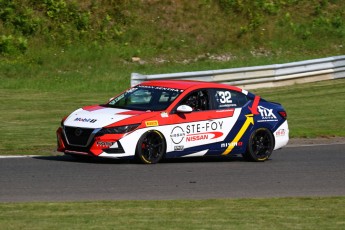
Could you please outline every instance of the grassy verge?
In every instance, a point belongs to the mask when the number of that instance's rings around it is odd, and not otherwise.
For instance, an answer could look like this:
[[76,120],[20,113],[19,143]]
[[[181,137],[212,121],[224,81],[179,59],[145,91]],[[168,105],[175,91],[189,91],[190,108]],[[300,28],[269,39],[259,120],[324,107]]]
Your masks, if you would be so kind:
[[119,201],[60,203],[6,203],[0,204],[0,229],[128,229],[343,229],[345,225],[344,214],[345,197],[332,197],[330,198],[285,198],[263,199],[235,199],[201,200],[190,201],[186,200],[168,201]]
[[343,1],[328,0],[316,1],[274,0],[267,2],[260,0],[244,1],[238,0],[190,1],[143,1],[135,0],[129,1],[117,0],[100,2],[92,0],[77,1],[65,0],[34,1],[24,0],[14,0],[10,1],[0,1],[0,56],[6,57],[54,46],[65,47],[73,47],[81,44],[104,48],[104,44],[115,44],[119,50],[114,54],[126,60],[134,56],[145,57],[194,57],[200,54],[211,53],[211,54],[226,53],[234,55],[234,51],[244,50],[248,49],[260,55],[269,56],[282,53],[289,54],[312,54],[320,56],[329,56],[336,53],[342,54],[345,48],[343,44],[344,32],[344,13],[345,5]]
[[300,137],[304,138],[317,137],[322,137],[345,136],[345,117],[342,115],[345,111],[343,94],[345,94],[345,79],[341,79],[339,80],[335,80],[284,87],[267,89],[261,89],[254,91],[268,100],[276,101],[283,104],[288,114],[288,119],[291,137]]
[[[2,132],[0,132],[0,154],[4,155],[11,154],[33,154],[48,155],[52,154],[55,148],[55,131],[59,125],[60,119],[80,106],[102,103],[124,88],[128,87],[129,83],[123,85],[114,85],[114,90],[100,90],[96,93],[94,90],[76,91],[69,90],[43,91],[32,89],[1,89],[0,94],[2,101],[2,105],[0,108],[0,120],[2,120]],[[287,110],[291,137],[296,137],[345,136],[345,128],[344,130],[345,119],[343,115],[345,111],[343,104],[343,96],[345,92],[345,79],[336,80],[277,88],[256,90],[255,92],[268,100],[276,101],[282,103]]]

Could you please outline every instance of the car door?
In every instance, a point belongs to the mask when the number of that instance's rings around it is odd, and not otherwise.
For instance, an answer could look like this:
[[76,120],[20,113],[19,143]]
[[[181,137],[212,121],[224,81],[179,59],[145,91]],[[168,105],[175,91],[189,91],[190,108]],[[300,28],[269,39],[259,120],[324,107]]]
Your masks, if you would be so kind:
[[[239,116],[241,109],[236,110],[236,107],[230,103],[231,94],[229,96],[226,90],[209,89],[200,89],[192,92],[185,96],[178,104],[175,109],[169,117],[171,119],[170,122],[174,124],[171,128],[170,139],[167,149],[173,157],[186,155],[193,156],[214,155],[221,154],[222,148],[222,144],[226,139]],[[177,112],[176,110],[179,105],[187,105],[194,109],[190,112]]]
[[215,148],[217,154],[227,155],[231,152],[242,152],[242,146],[244,146],[243,139],[245,133],[247,129],[245,128],[249,125],[249,120],[247,116],[249,112],[249,108],[248,106],[250,100],[247,95],[240,91],[232,89],[222,88],[218,88],[212,90],[211,94],[213,99],[213,105],[216,113],[224,113],[228,115],[228,111],[233,111],[233,115],[225,120],[226,121],[224,129],[225,137]]

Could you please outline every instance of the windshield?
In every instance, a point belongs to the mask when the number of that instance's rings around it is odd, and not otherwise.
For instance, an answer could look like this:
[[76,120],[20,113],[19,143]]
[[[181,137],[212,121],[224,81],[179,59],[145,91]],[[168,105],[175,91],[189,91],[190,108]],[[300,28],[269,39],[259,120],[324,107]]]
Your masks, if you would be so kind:
[[107,106],[114,108],[119,108],[131,110],[135,110],[146,111],[146,110],[155,111],[165,110],[182,92],[182,90],[170,88],[161,87],[153,86],[136,86],[126,91],[120,95],[109,102]]

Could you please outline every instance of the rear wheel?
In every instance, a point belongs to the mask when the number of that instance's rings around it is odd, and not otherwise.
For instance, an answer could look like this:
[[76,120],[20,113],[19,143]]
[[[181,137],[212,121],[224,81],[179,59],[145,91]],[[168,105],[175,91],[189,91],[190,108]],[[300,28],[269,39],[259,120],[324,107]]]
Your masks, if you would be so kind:
[[269,130],[264,128],[262,128],[255,130],[250,136],[246,152],[242,155],[248,160],[253,161],[264,161],[268,159],[272,153],[274,146],[274,139],[272,134]]
[[136,149],[136,155],[139,160],[143,163],[150,164],[154,164],[159,162],[163,157],[165,153],[166,149],[166,144],[163,136],[160,132],[156,131],[149,131],[145,133],[144,133],[139,140]]

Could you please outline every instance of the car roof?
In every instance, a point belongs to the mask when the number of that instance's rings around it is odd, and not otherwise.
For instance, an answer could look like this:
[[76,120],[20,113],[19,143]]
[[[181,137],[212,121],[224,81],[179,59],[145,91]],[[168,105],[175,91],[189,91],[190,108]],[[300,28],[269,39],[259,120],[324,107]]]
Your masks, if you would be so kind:
[[191,88],[217,88],[221,87],[230,89],[238,91],[241,91],[241,89],[237,87],[224,84],[216,83],[212,82],[208,82],[192,80],[152,80],[150,81],[146,81],[141,83],[140,85],[151,86],[164,87],[178,89],[185,90]]

